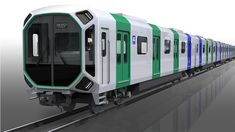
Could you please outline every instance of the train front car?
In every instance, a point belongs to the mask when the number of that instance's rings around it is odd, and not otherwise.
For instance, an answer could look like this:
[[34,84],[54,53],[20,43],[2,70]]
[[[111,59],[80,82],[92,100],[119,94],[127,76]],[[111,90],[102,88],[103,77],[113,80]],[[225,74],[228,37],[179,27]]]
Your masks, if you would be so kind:
[[[77,102],[83,102],[87,103],[90,99],[92,87],[94,90],[95,80],[89,76],[94,76],[95,72],[94,38],[95,22],[91,13],[84,9],[80,10],[75,7],[58,6],[56,7],[49,7],[36,10],[30,13],[30,14],[25,20],[23,32],[23,51],[24,61],[23,69],[26,82],[34,91],[38,97],[41,105],[54,106],[62,106],[67,111],[72,110]],[[86,66],[86,70],[89,75],[86,76],[83,71],[84,67],[83,55],[85,51],[84,44],[85,38],[86,37],[88,48],[86,51],[89,51],[89,65]],[[79,93],[75,90],[82,90],[84,94],[79,95]],[[83,26],[88,23],[92,26],[87,27]]]

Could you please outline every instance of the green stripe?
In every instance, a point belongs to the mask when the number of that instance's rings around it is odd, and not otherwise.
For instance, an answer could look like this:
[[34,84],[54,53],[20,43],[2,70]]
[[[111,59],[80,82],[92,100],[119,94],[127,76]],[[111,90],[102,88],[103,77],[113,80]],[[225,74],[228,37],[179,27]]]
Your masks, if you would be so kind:
[[116,30],[119,31],[125,31],[130,33],[130,24],[128,20],[124,17],[118,14],[111,14],[114,18],[116,21]]
[[151,24],[148,24],[151,26],[153,34],[153,39],[159,39],[154,41],[158,41],[156,46],[158,46],[157,49],[159,51],[154,51],[155,49],[153,46],[153,52],[157,52],[158,58],[157,60],[153,60],[152,67],[152,77],[153,79],[158,78],[160,77],[161,65],[160,66],[161,59],[161,55],[160,51],[161,47],[161,40],[160,42],[161,38],[161,32],[159,28],[155,25]]
[[[123,58],[123,49],[121,49],[122,54],[121,57],[121,63],[119,64],[116,63],[116,88],[120,88],[125,87],[130,85],[130,78],[131,80],[130,73],[131,69],[130,65],[130,61],[131,57],[130,58],[131,38],[130,36],[131,32],[131,27],[130,23],[125,17],[118,14],[111,14],[114,18],[116,21],[116,33],[120,33],[123,36],[124,34],[128,34],[129,36],[128,40],[127,53],[128,59],[127,64],[124,63]],[[122,48],[124,47],[122,46],[121,46]],[[121,38],[123,39],[123,37]],[[123,45],[123,42],[122,43]]]
[[179,36],[178,32],[177,32],[173,29],[170,30],[174,33],[174,52],[173,50],[174,54],[174,66],[173,64],[174,73],[178,72],[179,70]]

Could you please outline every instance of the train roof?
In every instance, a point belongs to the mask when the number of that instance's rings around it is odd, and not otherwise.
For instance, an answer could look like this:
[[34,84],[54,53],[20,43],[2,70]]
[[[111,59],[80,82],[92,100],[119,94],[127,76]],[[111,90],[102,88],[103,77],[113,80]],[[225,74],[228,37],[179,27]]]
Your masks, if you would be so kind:
[[52,13],[71,13],[80,11],[89,9],[89,8],[81,6],[69,5],[57,5],[53,6],[50,6],[37,9],[32,11],[31,13],[33,14],[37,14]]
[[[50,6],[37,9],[32,11],[31,14],[34,15],[44,14],[51,13],[69,13],[67,14],[75,13],[81,11],[87,10],[89,11],[97,17],[108,18],[108,14],[112,14],[111,13],[100,10],[95,9],[83,6],[73,5],[56,5],[54,6]],[[144,19],[132,16],[121,13],[113,13],[122,16],[126,18],[131,21],[134,21],[138,23],[148,24],[146,20]],[[166,32],[170,32],[170,29],[162,27],[156,25],[161,31]],[[205,40],[205,38],[201,36],[194,35],[188,34],[192,37],[199,37],[203,40]],[[171,28],[177,31],[178,33],[182,33],[183,34],[184,32],[180,30],[173,28]],[[219,42],[219,43],[224,44],[226,43]],[[214,42],[218,43],[218,41],[216,41]],[[153,25],[155,25],[154,23]],[[212,39],[208,39],[210,40]],[[215,40],[212,40],[213,41]]]
[[56,5],[54,6],[50,6],[37,9],[32,11],[31,13],[34,15],[42,14],[53,13],[65,13],[69,14],[78,12],[86,10],[90,11],[91,13],[97,17],[102,17],[106,16],[103,14],[109,14],[111,13],[100,10],[87,7],[83,6],[73,5]]

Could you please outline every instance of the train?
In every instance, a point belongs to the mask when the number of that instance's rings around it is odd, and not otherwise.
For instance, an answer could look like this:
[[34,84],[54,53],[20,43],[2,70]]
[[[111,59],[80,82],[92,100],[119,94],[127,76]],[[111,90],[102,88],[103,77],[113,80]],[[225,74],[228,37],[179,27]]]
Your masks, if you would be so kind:
[[74,6],[49,6],[31,11],[24,21],[23,32],[23,72],[25,81],[32,91],[37,97],[41,105],[50,106],[57,106],[62,108],[66,111],[72,111],[78,103],[87,103],[92,113],[96,111],[97,106],[104,105],[113,102],[118,105],[123,98],[132,96],[152,87],[177,80],[185,76],[190,76],[199,71],[212,68],[225,63],[234,59],[235,55],[235,47],[225,43],[202,37],[202,36],[189,34],[177,29],[161,27],[150,23],[143,19],[119,13],[111,13],[86,7]]

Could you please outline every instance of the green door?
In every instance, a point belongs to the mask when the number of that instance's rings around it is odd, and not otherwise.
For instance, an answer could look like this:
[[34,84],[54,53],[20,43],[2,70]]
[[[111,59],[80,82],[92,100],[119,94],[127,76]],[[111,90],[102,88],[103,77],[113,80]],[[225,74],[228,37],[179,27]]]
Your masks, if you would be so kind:
[[170,30],[173,32],[174,36],[174,56],[173,54],[174,58],[174,63],[173,70],[174,68],[174,73],[178,72],[179,68],[179,36],[178,32],[173,29]]
[[161,65],[160,66],[161,58],[161,53],[160,51],[161,47],[160,40],[161,36],[161,32],[159,28],[155,25],[151,24],[149,24],[152,29],[153,39],[153,53],[152,60],[153,58],[152,69],[152,79],[155,79],[160,77]]
[[154,36],[153,39],[153,79],[156,78],[160,77],[160,37],[158,37]]
[[174,42],[174,73],[177,72],[178,72],[179,66],[179,39],[175,39]]
[[119,88],[127,86],[130,84],[130,42],[129,38],[130,38],[128,33],[126,32],[117,32],[117,36],[116,49],[117,59],[116,74],[117,86],[115,87]]

